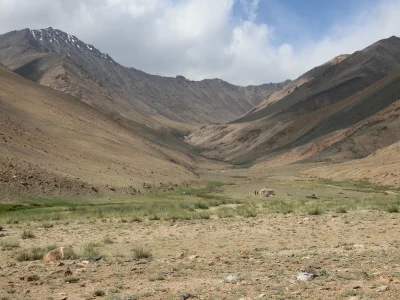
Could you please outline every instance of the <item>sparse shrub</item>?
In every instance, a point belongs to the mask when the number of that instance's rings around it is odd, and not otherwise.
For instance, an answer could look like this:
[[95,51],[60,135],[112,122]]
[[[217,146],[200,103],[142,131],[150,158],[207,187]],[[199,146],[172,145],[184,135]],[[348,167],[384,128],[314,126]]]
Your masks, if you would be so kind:
[[[75,253],[75,252],[71,246],[67,247],[66,247],[62,250],[64,250],[64,258],[67,259],[76,259],[80,257]],[[53,246],[54,247],[53,249],[57,248],[54,246]],[[52,250],[51,248],[49,251]]]
[[130,222],[133,223],[139,223],[143,221],[142,218],[141,218],[137,216],[136,216],[132,218],[131,218]]
[[147,292],[145,292],[141,294],[140,293],[140,297],[147,298],[155,296],[154,295],[154,293],[149,291]]
[[5,222],[8,224],[18,224],[19,222],[19,220],[17,219],[9,219]]
[[102,256],[101,255],[97,248],[97,245],[94,243],[88,243],[83,246],[79,256],[82,258],[88,259],[89,260],[93,260],[97,259]]
[[23,249],[19,251],[16,253],[15,258],[19,261],[26,261],[41,260],[46,253],[58,247],[55,245],[49,245],[51,246],[43,247],[36,247],[28,249]]
[[205,219],[206,220],[211,218],[211,216],[209,214],[205,213],[200,213],[198,217],[201,219]]
[[149,219],[150,220],[161,220],[161,218],[157,215],[152,215],[154,216],[150,216]]
[[340,207],[336,209],[336,213],[347,213],[347,209],[343,207]]
[[[110,288],[108,290],[108,294],[115,294],[119,292],[119,289],[115,287]],[[112,297],[113,300],[115,300],[115,297]]]
[[357,292],[356,292],[352,290],[346,290],[342,292],[341,295],[341,296],[346,297],[357,296]]
[[44,222],[42,225],[42,227],[47,229],[50,228],[54,227],[54,224],[50,222]]
[[80,279],[80,278],[76,276],[70,275],[71,276],[66,276],[64,279],[65,282],[70,283],[75,283],[79,281]]
[[245,206],[240,206],[236,209],[236,213],[240,216],[242,216],[246,218],[252,218],[257,216],[257,207],[253,205],[243,205]]
[[104,244],[113,244],[114,242],[111,237],[107,235],[107,237],[106,235],[103,239]]
[[148,259],[152,257],[153,256],[150,250],[145,249],[142,247],[137,247],[133,249],[134,254],[134,258],[137,259]]
[[104,290],[96,289],[98,290],[94,290],[93,292],[93,296],[100,297],[105,296],[105,294],[106,294]]
[[162,274],[155,274],[157,275],[153,275],[149,277],[149,281],[162,281],[166,279],[164,275]]
[[18,248],[20,245],[18,240],[9,238],[1,241],[1,246],[3,250],[10,250],[16,248]]
[[387,212],[392,213],[398,213],[399,211],[399,207],[395,205],[391,205],[393,206],[389,206],[387,209]]
[[4,229],[4,227],[0,225],[0,231],[3,231]]
[[35,238],[35,236],[31,230],[24,230],[21,235],[21,238],[24,239],[28,239]]
[[329,276],[329,274],[327,270],[325,269],[324,269],[320,271],[318,275],[322,277],[327,276]]
[[221,209],[217,211],[218,218],[231,218],[235,216],[235,214],[233,210],[231,209],[222,209],[221,211]]
[[196,209],[201,209],[205,210],[209,208],[209,204],[205,202],[198,202],[194,203],[195,210]]
[[311,209],[308,213],[310,215],[322,215],[323,213],[323,211],[319,208],[315,208]]
[[51,219],[55,221],[57,221],[61,220],[61,216],[57,214],[58,215],[53,215]]

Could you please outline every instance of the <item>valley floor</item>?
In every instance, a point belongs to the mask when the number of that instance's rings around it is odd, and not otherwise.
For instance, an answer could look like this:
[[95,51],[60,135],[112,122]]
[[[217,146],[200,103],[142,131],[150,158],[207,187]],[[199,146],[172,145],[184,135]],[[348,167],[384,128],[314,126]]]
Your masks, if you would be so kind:
[[[311,166],[302,165],[265,169],[224,169],[222,165],[215,169],[210,168],[199,173],[207,182],[206,186],[139,197],[104,195],[104,199],[64,200],[58,204],[52,200],[19,198],[0,206],[0,247],[0,299],[188,299],[195,296],[199,299],[396,299],[400,292],[400,220],[398,191],[364,183],[320,181],[297,175]],[[74,253],[69,259],[49,263],[38,260],[47,247],[72,246]],[[277,196],[269,198],[256,197],[253,192],[264,187],[273,188]],[[298,281],[296,275],[302,270],[309,270],[319,276],[309,281]],[[225,280],[228,275],[240,273],[240,280],[229,282]]]

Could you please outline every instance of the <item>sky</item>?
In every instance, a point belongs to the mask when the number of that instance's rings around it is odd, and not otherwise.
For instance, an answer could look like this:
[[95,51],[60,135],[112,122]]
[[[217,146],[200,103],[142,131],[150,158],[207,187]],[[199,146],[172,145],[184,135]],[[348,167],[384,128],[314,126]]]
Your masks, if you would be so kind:
[[182,75],[191,80],[199,80],[207,78],[219,78],[238,85],[260,84],[294,79],[310,69],[325,62],[341,54],[349,54],[362,49],[379,40],[395,35],[400,36],[400,0],[0,0],[0,34],[25,28],[36,29],[52,27],[74,35],[84,42],[93,45],[101,51],[107,53],[122,65],[139,69],[152,74],[167,76]]

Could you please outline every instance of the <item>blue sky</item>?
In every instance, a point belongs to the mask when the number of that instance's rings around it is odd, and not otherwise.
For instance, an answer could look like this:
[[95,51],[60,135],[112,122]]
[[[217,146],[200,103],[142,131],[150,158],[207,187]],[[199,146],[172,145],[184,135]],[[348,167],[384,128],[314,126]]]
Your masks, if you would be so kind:
[[315,66],[322,64],[341,54],[350,54],[362,49],[379,40],[395,35],[400,36],[400,0],[131,0],[0,0],[0,34],[13,30],[26,28],[37,29],[53,27],[74,35],[113,57],[118,63],[150,73],[166,76],[182,75],[189,79],[198,80],[209,78],[220,78],[232,83],[244,85],[283,81],[287,79],[294,79]]
[[[344,21],[347,22],[359,14],[364,12],[373,10],[382,1],[376,0],[259,0],[257,10],[257,15],[255,22],[259,24],[267,24],[274,28],[274,37],[273,41],[275,45],[286,43],[290,43],[295,46],[300,46],[312,40],[318,40],[329,34],[332,28]],[[237,17],[246,18],[246,12],[241,1],[236,1],[234,7],[234,15]],[[243,0],[248,4],[253,0]]]

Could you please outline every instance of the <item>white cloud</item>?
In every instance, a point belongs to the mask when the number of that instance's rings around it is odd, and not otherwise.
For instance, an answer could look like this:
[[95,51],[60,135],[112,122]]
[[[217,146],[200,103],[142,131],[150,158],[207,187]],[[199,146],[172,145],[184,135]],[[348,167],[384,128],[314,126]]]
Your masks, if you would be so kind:
[[[400,18],[396,15],[400,8],[400,1],[383,1],[370,11],[360,11],[358,15],[334,25],[329,33],[321,39],[298,47],[289,43],[276,45],[274,37],[279,32],[279,28],[274,28],[269,24],[256,23],[259,0],[67,0],[0,0],[0,32],[4,33],[8,31],[27,27],[35,29],[51,26],[68,32],[108,53],[123,65],[134,67],[151,73],[170,76],[181,74],[191,79],[213,78],[218,77],[237,84],[254,84],[295,78],[314,66],[325,62],[342,53],[350,53],[359,50],[380,39],[395,35],[400,35]],[[233,15],[235,1],[242,7],[245,17],[239,19]]]

